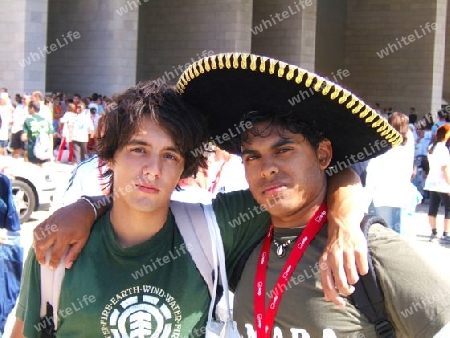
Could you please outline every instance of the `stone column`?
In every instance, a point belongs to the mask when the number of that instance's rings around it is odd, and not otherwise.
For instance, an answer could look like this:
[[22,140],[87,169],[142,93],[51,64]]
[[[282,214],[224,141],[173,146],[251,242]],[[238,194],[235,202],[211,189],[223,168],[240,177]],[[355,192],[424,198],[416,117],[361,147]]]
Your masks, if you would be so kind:
[[47,53],[45,50],[46,41],[48,0],[17,0],[13,1],[5,0],[0,0],[0,30],[2,33],[0,36],[1,51],[0,56],[0,87],[7,87],[13,100],[15,93],[31,92],[35,90],[45,91],[45,80]]
[[[59,47],[48,56],[47,73],[47,91],[77,92],[84,96],[94,92],[109,95],[123,90],[136,83],[137,41],[138,17],[141,6],[145,5],[144,1],[134,0],[127,1],[119,0],[100,0],[96,1],[84,0],[49,0],[49,19],[48,44],[56,43]],[[69,40],[68,35],[74,37]]]
[[152,78],[162,82],[175,83],[187,65],[205,56],[223,52],[249,52],[251,41],[250,32],[252,9],[252,0],[232,0],[210,1],[189,0],[177,1],[155,0],[147,3],[143,3],[140,9],[139,24],[139,36],[138,79],[147,79]]
[[347,81],[351,89],[360,95],[368,103],[380,102],[382,108],[391,107],[395,110],[408,114],[410,107],[414,106],[420,115],[436,111],[440,107],[443,85],[445,26],[445,19],[447,12],[447,0],[417,0],[413,2],[408,2],[397,0],[380,0],[376,2],[363,2],[355,0],[347,0],[347,25],[345,43],[345,63],[351,74]]
[[268,0],[254,0],[253,6],[252,35],[252,53],[259,54],[280,59],[286,62],[298,65],[309,70],[314,70],[315,62],[316,17],[317,1],[313,0],[294,1],[290,0],[282,0],[278,1]]

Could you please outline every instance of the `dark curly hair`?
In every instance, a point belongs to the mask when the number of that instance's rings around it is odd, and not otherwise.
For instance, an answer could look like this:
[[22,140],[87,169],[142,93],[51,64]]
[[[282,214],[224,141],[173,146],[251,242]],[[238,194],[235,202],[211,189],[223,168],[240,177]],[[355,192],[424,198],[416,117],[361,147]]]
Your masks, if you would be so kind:
[[[200,149],[208,139],[203,117],[191,106],[182,99],[173,86],[159,84],[155,81],[142,81],[121,93],[114,95],[112,103],[107,106],[100,126],[97,150],[98,156],[105,161],[113,161],[115,153],[123,148],[137,131],[144,117],[149,117],[158,124],[169,134],[180,151],[184,159],[184,168],[181,178],[185,178],[196,174],[199,168],[207,168],[206,157],[194,150]],[[112,172],[108,171],[104,176],[111,177]]]
[[[257,111],[252,111],[245,114],[241,119],[244,123],[250,122],[253,127],[240,135],[239,144],[235,145],[240,147],[240,146],[247,141],[250,135],[263,138],[268,136],[274,127],[278,129],[279,136],[283,138],[284,131],[288,131],[295,134],[301,134],[311,145],[317,151],[320,142],[327,138],[315,126],[306,123],[295,113],[289,111],[285,112]],[[254,128],[255,125],[261,123],[267,123],[267,125],[264,129],[258,128]]]

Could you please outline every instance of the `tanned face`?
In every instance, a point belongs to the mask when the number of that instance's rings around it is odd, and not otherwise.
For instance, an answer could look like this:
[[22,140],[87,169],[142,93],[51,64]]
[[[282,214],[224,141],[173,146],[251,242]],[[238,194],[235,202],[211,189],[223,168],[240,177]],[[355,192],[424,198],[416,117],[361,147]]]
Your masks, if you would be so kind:
[[270,126],[266,123],[260,123],[253,126],[264,132],[255,135],[249,134],[247,140],[242,145],[242,152],[246,175],[250,190],[257,202],[261,205],[269,206],[268,210],[272,217],[272,221],[284,225],[291,221],[303,221],[302,217],[295,217],[312,206],[322,202],[326,189],[326,178],[324,170],[328,165],[332,157],[331,143],[327,140],[320,142],[318,149],[314,149],[303,135],[284,130],[277,126]]

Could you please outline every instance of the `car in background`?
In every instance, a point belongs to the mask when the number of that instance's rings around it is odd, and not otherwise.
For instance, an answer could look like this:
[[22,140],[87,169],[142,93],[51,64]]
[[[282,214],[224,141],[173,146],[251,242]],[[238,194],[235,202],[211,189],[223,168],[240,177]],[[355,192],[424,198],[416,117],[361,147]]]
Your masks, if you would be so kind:
[[3,170],[11,179],[14,202],[19,213],[21,224],[28,221],[32,213],[39,210],[49,210],[56,188],[56,184],[51,180],[50,172],[46,169],[25,161],[7,156],[0,156],[0,166]]

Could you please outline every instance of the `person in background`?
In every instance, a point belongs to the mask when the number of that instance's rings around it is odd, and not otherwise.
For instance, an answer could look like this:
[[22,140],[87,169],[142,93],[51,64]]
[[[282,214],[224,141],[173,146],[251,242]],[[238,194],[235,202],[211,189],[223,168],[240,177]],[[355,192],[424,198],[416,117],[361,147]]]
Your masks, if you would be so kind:
[[63,115],[63,111],[59,97],[55,94],[55,98],[53,100],[53,127],[55,131],[54,138],[54,149],[59,149],[59,147],[61,143],[61,138],[62,140],[61,133],[62,131],[60,127],[60,119],[61,119]]
[[13,113],[13,123],[11,129],[11,147],[13,151],[12,156],[18,158],[24,155],[24,150],[26,150],[25,144],[21,139],[23,132],[23,128],[25,120],[28,115],[28,105],[30,101],[30,96],[24,95],[21,99],[22,103],[17,105]]
[[93,107],[89,109],[90,113],[89,115],[94,128],[94,132],[89,134],[89,140],[87,146],[88,157],[89,157],[95,154],[96,148],[96,141],[95,134],[97,133],[98,121],[98,115],[95,109]]
[[0,130],[0,155],[7,155],[7,148],[9,144],[9,136],[10,128],[12,124],[13,120],[13,113],[14,109],[10,101],[9,97],[7,93],[0,93],[0,117],[1,121]]
[[13,309],[20,290],[20,283],[22,274],[23,256],[23,250],[20,245],[20,222],[19,215],[15,207],[10,179],[0,170],[0,281],[0,337],[2,337],[7,319],[9,314]]
[[414,165],[414,142],[411,130],[409,128],[409,118],[404,114],[395,111],[387,121],[403,136],[403,141],[401,145],[393,148],[376,158],[370,160],[367,166],[366,187],[369,208],[369,212],[382,217],[393,230],[401,234],[406,234],[411,212],[411,208],[415,209],[417,202],[412,206],[412,201],[417,201],[417,189],[412,185],[411,181]]
[[435,139],[431,145],[428,153],[429,173],[426,180],[424,189],[428,191],[430,195],[428,216],[432,233],[430,237],[430,242],[437,242],[439,239],[437,232],[437,228],[436,219],[439,208],[442,202],[444,209],[444,228],[441,240],[443,244],[450,244],[450,238],[449,234],[450,228],[450,158],[449,151],[446,144],[450,137],[450,124],[442,124],[437,130]]
[[74,151],[74,159],[73,163],[76,164],[80,163],[88,158],[87,145],[90,137],[94,137],[94,126],[90,114],[86,114],[86,105],[82,102],[79,103],[76,114],[73,121],[73,127],[72,140]]
[[437,112],[438,120],[431,128],[432,140],[434,143],[434,139],[436,135],[437,129],[441,126],[449,122],[446,121],[446,115],[447,115],[445,111],[441,109]]
[[37,139],[43,130],[48,136],[50,145],[54,144],[53,143],[53,136],[54,130],[51,122],[44,118],[39,114],[40,107],[41,105],[35,101],[31,101],[28,106],[28,110],[29,116],[25,119],[23,133],[20,139],[24,142],[27,141],[27,157],[29,162],[36,164],[40,166],[44,163],[49,161],[51,158],[45,160],[37,158],[34,152],[34,148]]
[[70,102],[67,106],[67,110],[64,114],[60,121],[60,127],[62,137],[57,156],[56,161],[61,162],[66,146],[67,145],[69,153],[67,160],[68,163],[72,163],[73,159],[73,154],[74,150],[73,148],[72,137],[74,125],[74,120],[76,117],[76,105]]
[[40,108],[39,113],[43,118],[51,123],[53,122],[53,115],[51,110],[49,106],[45,104],[45,98],[41,91],[34,91],[31,96],[31,101],[33,101],[39,104]]
[[75,106],[75,112],[78,107],[78,106],[81,102],[81,95],[77,93],[76,93],[73,95],[72,102]]

